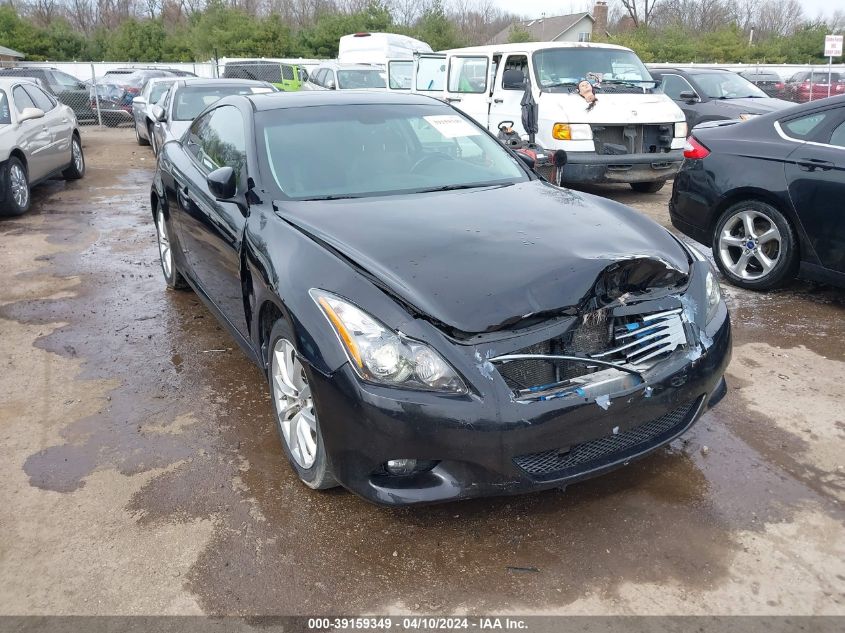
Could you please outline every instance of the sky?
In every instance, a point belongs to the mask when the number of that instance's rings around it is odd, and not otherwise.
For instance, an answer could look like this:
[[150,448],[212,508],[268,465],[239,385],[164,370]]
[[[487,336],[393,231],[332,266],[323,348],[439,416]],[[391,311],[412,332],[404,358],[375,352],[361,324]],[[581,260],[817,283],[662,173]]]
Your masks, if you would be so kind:
[[[514,13],[532,18],[540,17],[543,12],[550,16],[589,11],[595,3],[591,0],[494,0],[499,7]],[[830,14],[835,7],[845,8],[839,4],[839,0],[799,0],[807,17],[814,18],[821,13]],[[608,5],[613,1],[609,0]]]

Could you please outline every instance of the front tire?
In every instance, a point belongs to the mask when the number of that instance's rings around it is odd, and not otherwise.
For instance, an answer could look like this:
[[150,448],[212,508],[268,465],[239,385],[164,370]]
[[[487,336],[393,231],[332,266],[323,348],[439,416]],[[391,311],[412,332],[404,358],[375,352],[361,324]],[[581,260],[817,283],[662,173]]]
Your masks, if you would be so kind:
[[71,148],[71,160],[70,165],[61,173],[66,180],[77,180],[83,178],[85,173],[85,161],[80,138],[75,133],[72,137]]
[[11,216],[18,216],[23,214],[30,208],[30,189],[28,181],[28,176],[26,168],[18,158],[14,157],[10,157],[6,164],[4,178],[6,184],[5,199],[4,203],[0,208],[0,215]]
[[149,140],[142,138],[140,135],[138,124],[136,123],[134,127],[135,129],[137,145],[142,146],[149,146]]
[[717,265],[729,282],[740,287],[755,290],[765,290],[777,287],[795,276],[798,262],[798,245],[794,230],[785,216],[774,206],[758,200],[748,200],[733,205],[724,212],[717,223],[713,238],[712,251]]
[[667,181],[663,180],[662,181],[636,182],[629,183],[631,188],[636,192],[641,193],[658,193],[665,185]]
[[325,450],[313,396],[308,381],[308,371],[300,359],[292,342],[294,338],[292,330],[286,321],[280,320],[274,326],[270,334],[268,371],[277,429],[290,464],[302,482],[312,489],[328,489],[338,485],[332,473]]
[[162,272],[168,287],[175,290],[185,290],[189,288],[188,284],[176,267],[171,245],[172,243],[164,212],[160,207],[156,214],[156,228]]
[[153,123],[147,123],[148,136],[150,140],[150,145],[152,149],[154,156],[158,156],[158,147],[154,133]]

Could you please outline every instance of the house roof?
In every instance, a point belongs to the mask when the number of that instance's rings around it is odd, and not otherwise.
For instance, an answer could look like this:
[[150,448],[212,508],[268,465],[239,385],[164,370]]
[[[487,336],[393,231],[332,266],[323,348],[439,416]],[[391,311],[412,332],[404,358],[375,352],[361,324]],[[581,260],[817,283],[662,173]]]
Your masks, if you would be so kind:
[[0,56],[14,57],[15,58],[22,59],[26,57],[25,54],[19,52],[9,48],[0,45]]
[[527,31],[533,41],[552,41],[564,34],[586,17],[595,22],[594,18],[587,12],[580,13],[526,20],[513,23],[498,33],[490,40],[490,44],[502,44],[508,42],[511,29],[518,26]]

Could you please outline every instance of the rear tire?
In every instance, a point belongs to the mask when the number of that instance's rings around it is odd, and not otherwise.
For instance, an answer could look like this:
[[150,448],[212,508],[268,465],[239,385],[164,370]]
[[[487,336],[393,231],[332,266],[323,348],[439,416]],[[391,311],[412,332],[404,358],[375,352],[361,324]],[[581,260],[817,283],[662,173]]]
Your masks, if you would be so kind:
[[276,425],[286,455],[292,467],[301,481],[310,488],[322,490],[339,486],[333,475],[326,453],[316,410],[316,403],[308,385],[309,380],[307,364],[299,360],[293,343],[295,339],[291,328],[286,321],[280,320],[275,323],[270,335],[268,351],[268,376],[275,415]]
[[18,158],[10,157],[6,163],[3,176],[6,186],[4,203],[0,207],[0,215],[9,216],[18,216],[23,214],[30,208],[30,190],[26,168]]
[[717,265],[727,280],[734,285],[751,290],[766,290],[781,286],[795,276],[799,260],[798,242],[794,231],[786,217],[774,206],[758,200],[748,200],[734,204],[725,211],[717,222],[713,236],[712,251]]
[[62,176],[67,180],[77,180],[84,177],[86,166],[80,138],[74,133],[71,143],[71,161],[69,166],[62,172]]
[[149,144],[149,140],[145,139],[140,136],[139,129],[137,123],[135,125],[136,140],[139,146],[148,146]]
[[170,238],[170,233],[167,225],[167,221],[163,211],[160,207],[156,213],[156,221],[155,221],[161,266],[164,278],[168,287],[175,290],[186,290],[190,287],[176,266],[172,250],[173,241]]
[[641,193],[658,193],[665,185],[667,181],[663,180],[662,181],[636,182],[629,183],[631,188],[636,192]]

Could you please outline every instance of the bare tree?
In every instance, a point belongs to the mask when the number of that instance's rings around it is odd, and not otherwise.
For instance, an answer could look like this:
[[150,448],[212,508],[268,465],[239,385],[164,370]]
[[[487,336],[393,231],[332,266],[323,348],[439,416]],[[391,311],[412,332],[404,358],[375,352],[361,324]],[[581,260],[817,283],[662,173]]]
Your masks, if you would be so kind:
[[651,23],[654,12],[660,0],[620,0],[621,5],[628,14],[636,27],[643,26],[648,27]]
[[784,36],[793,33],[804,21],[803,9],[797,0],[767,0],[760,5],[755,26],[763,34],[778,36]]

